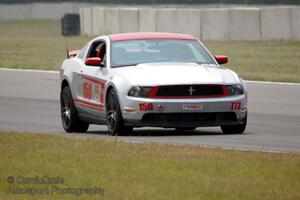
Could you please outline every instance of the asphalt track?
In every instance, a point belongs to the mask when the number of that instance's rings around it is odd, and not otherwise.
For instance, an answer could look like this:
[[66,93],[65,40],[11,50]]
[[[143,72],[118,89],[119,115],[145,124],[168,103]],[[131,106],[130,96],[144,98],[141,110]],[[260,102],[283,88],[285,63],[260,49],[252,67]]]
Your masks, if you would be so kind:
[[[199,128],[195,131],[180,132],[176,132],[170,129],[157,129],[149,128],[135,129],[134,136],[122,137],[117,138],[121,140],[133,142],[154,142],[174,144],[208,146],[248,150],[283,152],[300,152],[300,84],[280,84],[251,82],[247,82],[249,94],[249,105],[248,126],[245,134],[241,135],[222,135],[220,128]],[[91,126],[88,134],[73,134],[64,133],[61,124],[59,110],[59,78],[58,73],[41,72],[10,70],[0,70],[0,130],[42,133],[57,134],[66,135],[72,137],[87,137],[108,139],[112,139],[113,137],[106,135],[106,126]]]

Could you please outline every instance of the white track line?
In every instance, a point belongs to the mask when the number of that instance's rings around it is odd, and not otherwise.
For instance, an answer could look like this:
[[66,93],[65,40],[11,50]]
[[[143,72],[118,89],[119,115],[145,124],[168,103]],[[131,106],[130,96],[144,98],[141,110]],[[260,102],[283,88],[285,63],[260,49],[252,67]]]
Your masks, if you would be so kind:
[[[57,136],[66,138],[71,139],[79,140],[94,139],[108,141],[110,142],[113,141],[135,144],[149,144],[166,145],[170,145],[180,147],[189,147],[206,148],[218,150],[219,149],[226,150],[241,151],[252,152],[256,152],[269,153],[276,154],[281,153],[279,154],[294,153],[298,154],[300,153],[296,151],[286,150],[272,150],[260,148],[255,149],[250,147],[242,147],[226,146],[210,145],[200,144],[196,144],[172,143],[166,142],[165,140],[159,141],[150,139],[142,140],[135,140],[130,135],[131,139],[130,140],[128,139],[124,140],[122,136],[118,136],[98,135],[88,133],[88,132],[84,134],[69,134],[64,132],[58,133],[60,132],[50,132],[52,133],[44,132],[20,132],[12,131],[10,132],[14,132],[18,134],[43,134],[51,136]],[[2,131],[8,131],[3,129]]]
[[266,84],[281,85],[293,85],[300,86],[300,83],[296,83],[282,82],[277,82],[263,81],[259,81],[245,80],[246,83],[250,83],[261,84]]
[[29,72],[44,73],[52,73],[57,74],[59,73],[58,69],[57,71],[49,70],[43,70],[27,69],[20,69],[4,68],[0,68],[0,71],[9,71],[24,72]]
[[[18,69],[4,68],[0,68],[0,71],[10,71],[23,72],[27,72],[44,73],[48,73],[57,74],[59,73],[58,69],[57,71],[49,70],[42,70],[26,69]],[[296,83],[282,82],[276,82],[264,81],[260,81],[244,80],[248,83],[261,84],[265,84],[282,85],[293,85],[300,86],[300,83]]]

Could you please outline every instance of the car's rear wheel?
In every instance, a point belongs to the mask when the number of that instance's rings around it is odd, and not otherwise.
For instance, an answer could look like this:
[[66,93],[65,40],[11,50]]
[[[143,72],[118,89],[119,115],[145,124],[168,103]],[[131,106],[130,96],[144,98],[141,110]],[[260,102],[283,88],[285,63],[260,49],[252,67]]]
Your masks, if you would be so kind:
[[128,135],[132,134],[133,130],[133,127],[129,127],[124,125],[124,123],[117,95],[114,89],[111,89],[108,94],[107,102],[106,103],[107,121],[108,133],[111,135]]
[[178,127],[174,129],[176,129],[176,131],[191,131],[196,129],[196,127]]
[[242,124],[236,125],[227,125],[221,126],[221,129],[224,134],[240,134],[244,133],[245,130],[247,125],[247,112],[246,115],[244,119]]
[[61,94],[60,98],[61,110],[61,115],[62,123],[63,127],[66,132],[86,132],[88,129],[89,125],[88,123],[81,120],[79,118],[77,115],[77,111],[74,104],[70,88],[69,86],[65,86],[62,91]]

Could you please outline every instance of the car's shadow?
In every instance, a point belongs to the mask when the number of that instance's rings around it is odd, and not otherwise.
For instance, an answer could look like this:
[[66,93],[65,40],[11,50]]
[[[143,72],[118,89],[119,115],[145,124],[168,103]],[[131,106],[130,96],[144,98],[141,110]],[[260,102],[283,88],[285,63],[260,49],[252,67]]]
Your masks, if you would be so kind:
[[[213,130],[211,131],[203,130],[199,129],[191,131],[177,131],[173,129],[135,129],[131,135],[128,136],[145,137],[152,137],[171,136],[208,136],[223,135],[221,131],[217,131]],[[92,130],[87,132],[89,134],[108,135],[107,131],[102,131]]]

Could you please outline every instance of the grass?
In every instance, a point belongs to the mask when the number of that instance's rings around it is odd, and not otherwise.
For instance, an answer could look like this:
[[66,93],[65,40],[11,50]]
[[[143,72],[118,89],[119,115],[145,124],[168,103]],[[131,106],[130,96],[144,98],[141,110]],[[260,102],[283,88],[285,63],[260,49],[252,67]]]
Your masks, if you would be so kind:
[[[25,20],[23,21],[0,21],[0,67],[5,68],[37,69],[50,70],[58,70],[63,60],[66,56],[65,38],[60,35],[60,25],[58,21],[40,20]],[[69,47],[71,49],[77,49],[82,47],[91,38],[86,36],[82,36],[78,37],[68,37]]]
[[[59,21],[34,20],[26,20],[24,21],[0,21],[0,67],[5,68],[45,69],[48,70],[57,70],[62,62],[66,54],[65,49],[65,40],[60,34],[60,25]],[[215,54],[224,54],[230,56],[230,62],[225,66],[237,72],[242,78],[250,80],[276,81],[289,82],[300,82],[300,41],[271,41],[267,42],[225,41],[220,42],[206,41],[203,43]],[[83,36],[68,37],[69,49],[79,49],[93,37]]]
[[205,43],[212,53],[217,54],[224,54],[228,55],[230,59],[228,64],[225,66],[237,72],[243,79],[251,80],[271,81],[292,82],[300,82],[300,41],[273,41],[266,42],[259,41],[253,42],[235,42],[209,42]]
[[[124,143],[116,140],[112,141],[105,141],[100,139],[74,138],[60,136],[33,134],[24,134],[8,132],[0,132],[0,199],[100,199],[185,199],[272,199],[299,199],[300,177],[300,155],[295,153],[274,153],[252,152],[169,145]],[[41,177],[46,176],[64,178],[64,183],[58,187],[98,187],[104,189],[104,196],[94,195],[89,196],[59,195],[8,195],[6,191],[9,185],[6,181],[7,176]],[[19,187],[37,187],[46,185],[23,185],[13,184]]]

